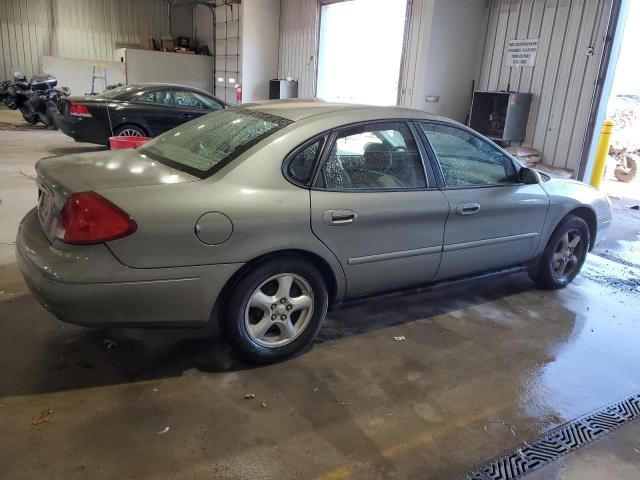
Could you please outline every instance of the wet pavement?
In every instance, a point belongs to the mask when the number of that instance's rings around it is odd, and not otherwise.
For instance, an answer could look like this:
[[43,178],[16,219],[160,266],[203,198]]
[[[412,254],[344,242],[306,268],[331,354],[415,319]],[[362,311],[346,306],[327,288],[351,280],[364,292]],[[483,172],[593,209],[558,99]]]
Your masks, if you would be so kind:
[[[612,201],[612,209],[615,221],[615,225],[611,229],[604,241],[599,245],[595,251],[599,255],[608,258],[620,263],[640,267],[640,180],[635,185],[638,190],[638,198],[616,197],[611,197]],[[639,209],[635,209],[636,205]]]
[[[640,390],[640,269],[591,255],[583,272],[567,290],[548,292],[538,291],[524,274],[499,279],[464,283],[419,294],[375,301],[331,313],[315,345],[303,355],[280,364],[258,367],[246,364],[236,357],[215,327],[197,330],[89,330],[58,322],[31,298],[11,257],[13,246],[0,244],[0,466],[0,479],[73,479],[77,478],[196,479],[438,479],[455,478],[560,424]],[[1,241],[12,240],[19,218],[35,201],[35,188],[16,168],[28,171],[46,148],[82,148],[56,132],[0,132]],[[613,449],[633,465],[629,441]],[[595,450],[591,460],[617,458]],[[25,155],[17,145],[38,144]],[[587,478],[561,476],[540,478]]]

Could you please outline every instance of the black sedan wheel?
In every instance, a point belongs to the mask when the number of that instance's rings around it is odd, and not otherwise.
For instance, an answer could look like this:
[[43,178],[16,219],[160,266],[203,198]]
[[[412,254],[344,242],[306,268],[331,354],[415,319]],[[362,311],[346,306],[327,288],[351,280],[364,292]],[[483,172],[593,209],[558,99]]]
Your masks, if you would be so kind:
[[146,133],[141,127],[134,125],[123,125],[119,127],[114,132],[116,136],[142,137],[147,137]]

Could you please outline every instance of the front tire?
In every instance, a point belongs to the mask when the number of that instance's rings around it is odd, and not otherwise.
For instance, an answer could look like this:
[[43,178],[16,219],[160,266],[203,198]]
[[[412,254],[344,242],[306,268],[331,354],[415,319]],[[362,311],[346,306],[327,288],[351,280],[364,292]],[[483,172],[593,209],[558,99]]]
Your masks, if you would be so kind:
[[253,362],[262,363],[274,362],[297,354],[311,343],[319,330],[326,315],[328,304],[328,294],[324,279],[318,270],[309,262],[302,258],[294,256],[285,256],[266,261],[258,265],[243,276],[235,286],[227,303],[223,320],[224,330],[235,348],[246,358]]
[[581,218],[573,215],[569,215],[560,222],[551,236],[539,261],[529,271],[530,278],[542,289],[557,289],[566,287],[575,277],[579,272],[586,258],[590,243],[590,233],[587,223]]

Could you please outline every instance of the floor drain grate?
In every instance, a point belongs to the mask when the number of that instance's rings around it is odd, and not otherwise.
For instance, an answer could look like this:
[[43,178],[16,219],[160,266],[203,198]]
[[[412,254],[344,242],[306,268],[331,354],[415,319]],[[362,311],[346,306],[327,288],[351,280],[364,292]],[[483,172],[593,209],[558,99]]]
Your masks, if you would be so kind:
[[484,466],[463,477],[466,480],[503,480],[516,479],[532,472],[585,445],[603,436],[630,421],[640,417],[640,394],[636,394],[618,402],[606,406],[552,430],[546,433],[531,443],[525,443],[513,452],[493,460]]

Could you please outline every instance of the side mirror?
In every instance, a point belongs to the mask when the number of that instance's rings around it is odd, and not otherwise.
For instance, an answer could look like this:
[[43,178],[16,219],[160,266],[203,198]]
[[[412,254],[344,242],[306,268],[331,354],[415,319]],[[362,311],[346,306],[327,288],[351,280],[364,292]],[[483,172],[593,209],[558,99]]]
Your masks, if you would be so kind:
[[519,171],[519,181],[524,184],[537,184],[542,182],[542,179],[540,175],[536,170],[526,167],[522,167]]

